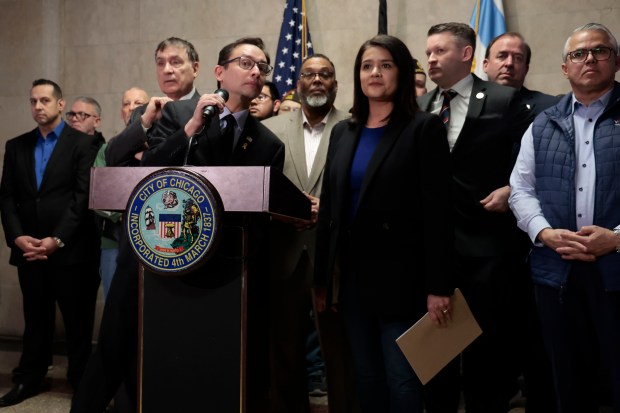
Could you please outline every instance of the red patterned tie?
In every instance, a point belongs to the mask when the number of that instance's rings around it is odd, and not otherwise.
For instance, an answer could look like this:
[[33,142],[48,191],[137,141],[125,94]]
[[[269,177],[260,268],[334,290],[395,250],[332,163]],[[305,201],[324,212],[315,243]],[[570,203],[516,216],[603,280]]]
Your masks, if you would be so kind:
[[450,117],[450,102],[458,93],[450,89],[451,90],[446,90],[442,92],[443,97],[443,101],[441,109],[439,115],[442,121],[447,128],[449,123]]

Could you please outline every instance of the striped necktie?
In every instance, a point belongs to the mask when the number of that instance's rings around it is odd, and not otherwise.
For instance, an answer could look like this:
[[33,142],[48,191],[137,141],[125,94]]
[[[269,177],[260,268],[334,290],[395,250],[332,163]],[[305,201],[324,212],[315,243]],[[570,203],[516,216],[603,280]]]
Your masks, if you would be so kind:
[[458,93],[451,89],[449,90],[444,90],[442,93],[443,97],[443,101],[441,109],[439,115],[443,123],[447,128],[449,123],[450,117],[450,102]]

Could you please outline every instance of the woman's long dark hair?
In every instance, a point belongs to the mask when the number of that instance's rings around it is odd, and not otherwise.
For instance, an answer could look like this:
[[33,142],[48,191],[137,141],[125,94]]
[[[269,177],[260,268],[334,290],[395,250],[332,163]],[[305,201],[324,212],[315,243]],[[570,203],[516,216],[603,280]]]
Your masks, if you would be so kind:
[[419,109],[416,101],[414,77],[416,65],[407,46],[399,38],[388,35],[377,35],[364,43],[360,48],[355,61],[354,70],[354,97],[351,122],[358,124],[365,124],[369,115],[369,101],[362,91],[360,77],[360,71],[363,55],[366,50],[372,47],[380,47],[386,50],[390,53],[395,64],[399,68],[398,84],[394,98],[394,108],[391,114],[389,115],[390,119],[399,118],[403,116],[414,116]]

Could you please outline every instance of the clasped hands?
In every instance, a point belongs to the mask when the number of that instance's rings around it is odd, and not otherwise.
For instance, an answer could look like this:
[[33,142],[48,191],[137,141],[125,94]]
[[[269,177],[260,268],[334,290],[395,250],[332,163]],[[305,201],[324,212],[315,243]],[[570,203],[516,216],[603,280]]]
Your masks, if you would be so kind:
[[56,241],[53,237],[47,237],[42,239],[38,239],[33,237],[24,235],[16,238],[14,242],[24,253],[23,256],[28,261],[47,260],[49,256],[58,249],[58,245]]
[[561,255],[563,259],[585,261],[590,262],[595,261],[597,257],[604,255],[615,250],[618,240],[612,230],[593,225],[591,226],[585,226],[576,232],[564,229],[559,229],[545,228],[538,234],[538,238],[541,242]]

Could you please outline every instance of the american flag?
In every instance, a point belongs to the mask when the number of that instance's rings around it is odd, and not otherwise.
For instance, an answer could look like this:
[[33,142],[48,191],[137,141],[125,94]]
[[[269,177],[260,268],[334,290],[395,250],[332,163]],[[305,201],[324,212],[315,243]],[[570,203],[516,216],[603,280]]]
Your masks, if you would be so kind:
[[288,91],[295,88],[297,82],[302,61],[308,56],[312,55],[313,51],[309,29],[306,18],[305,0],[287,0],[285,6],[280,34],[274,67],[273,81],[277,86],[281,96]]
[[158,218],[159,220],[159,235],[162,239],[169,238],[179,238],[181,230],[181,214],[160,214]]

